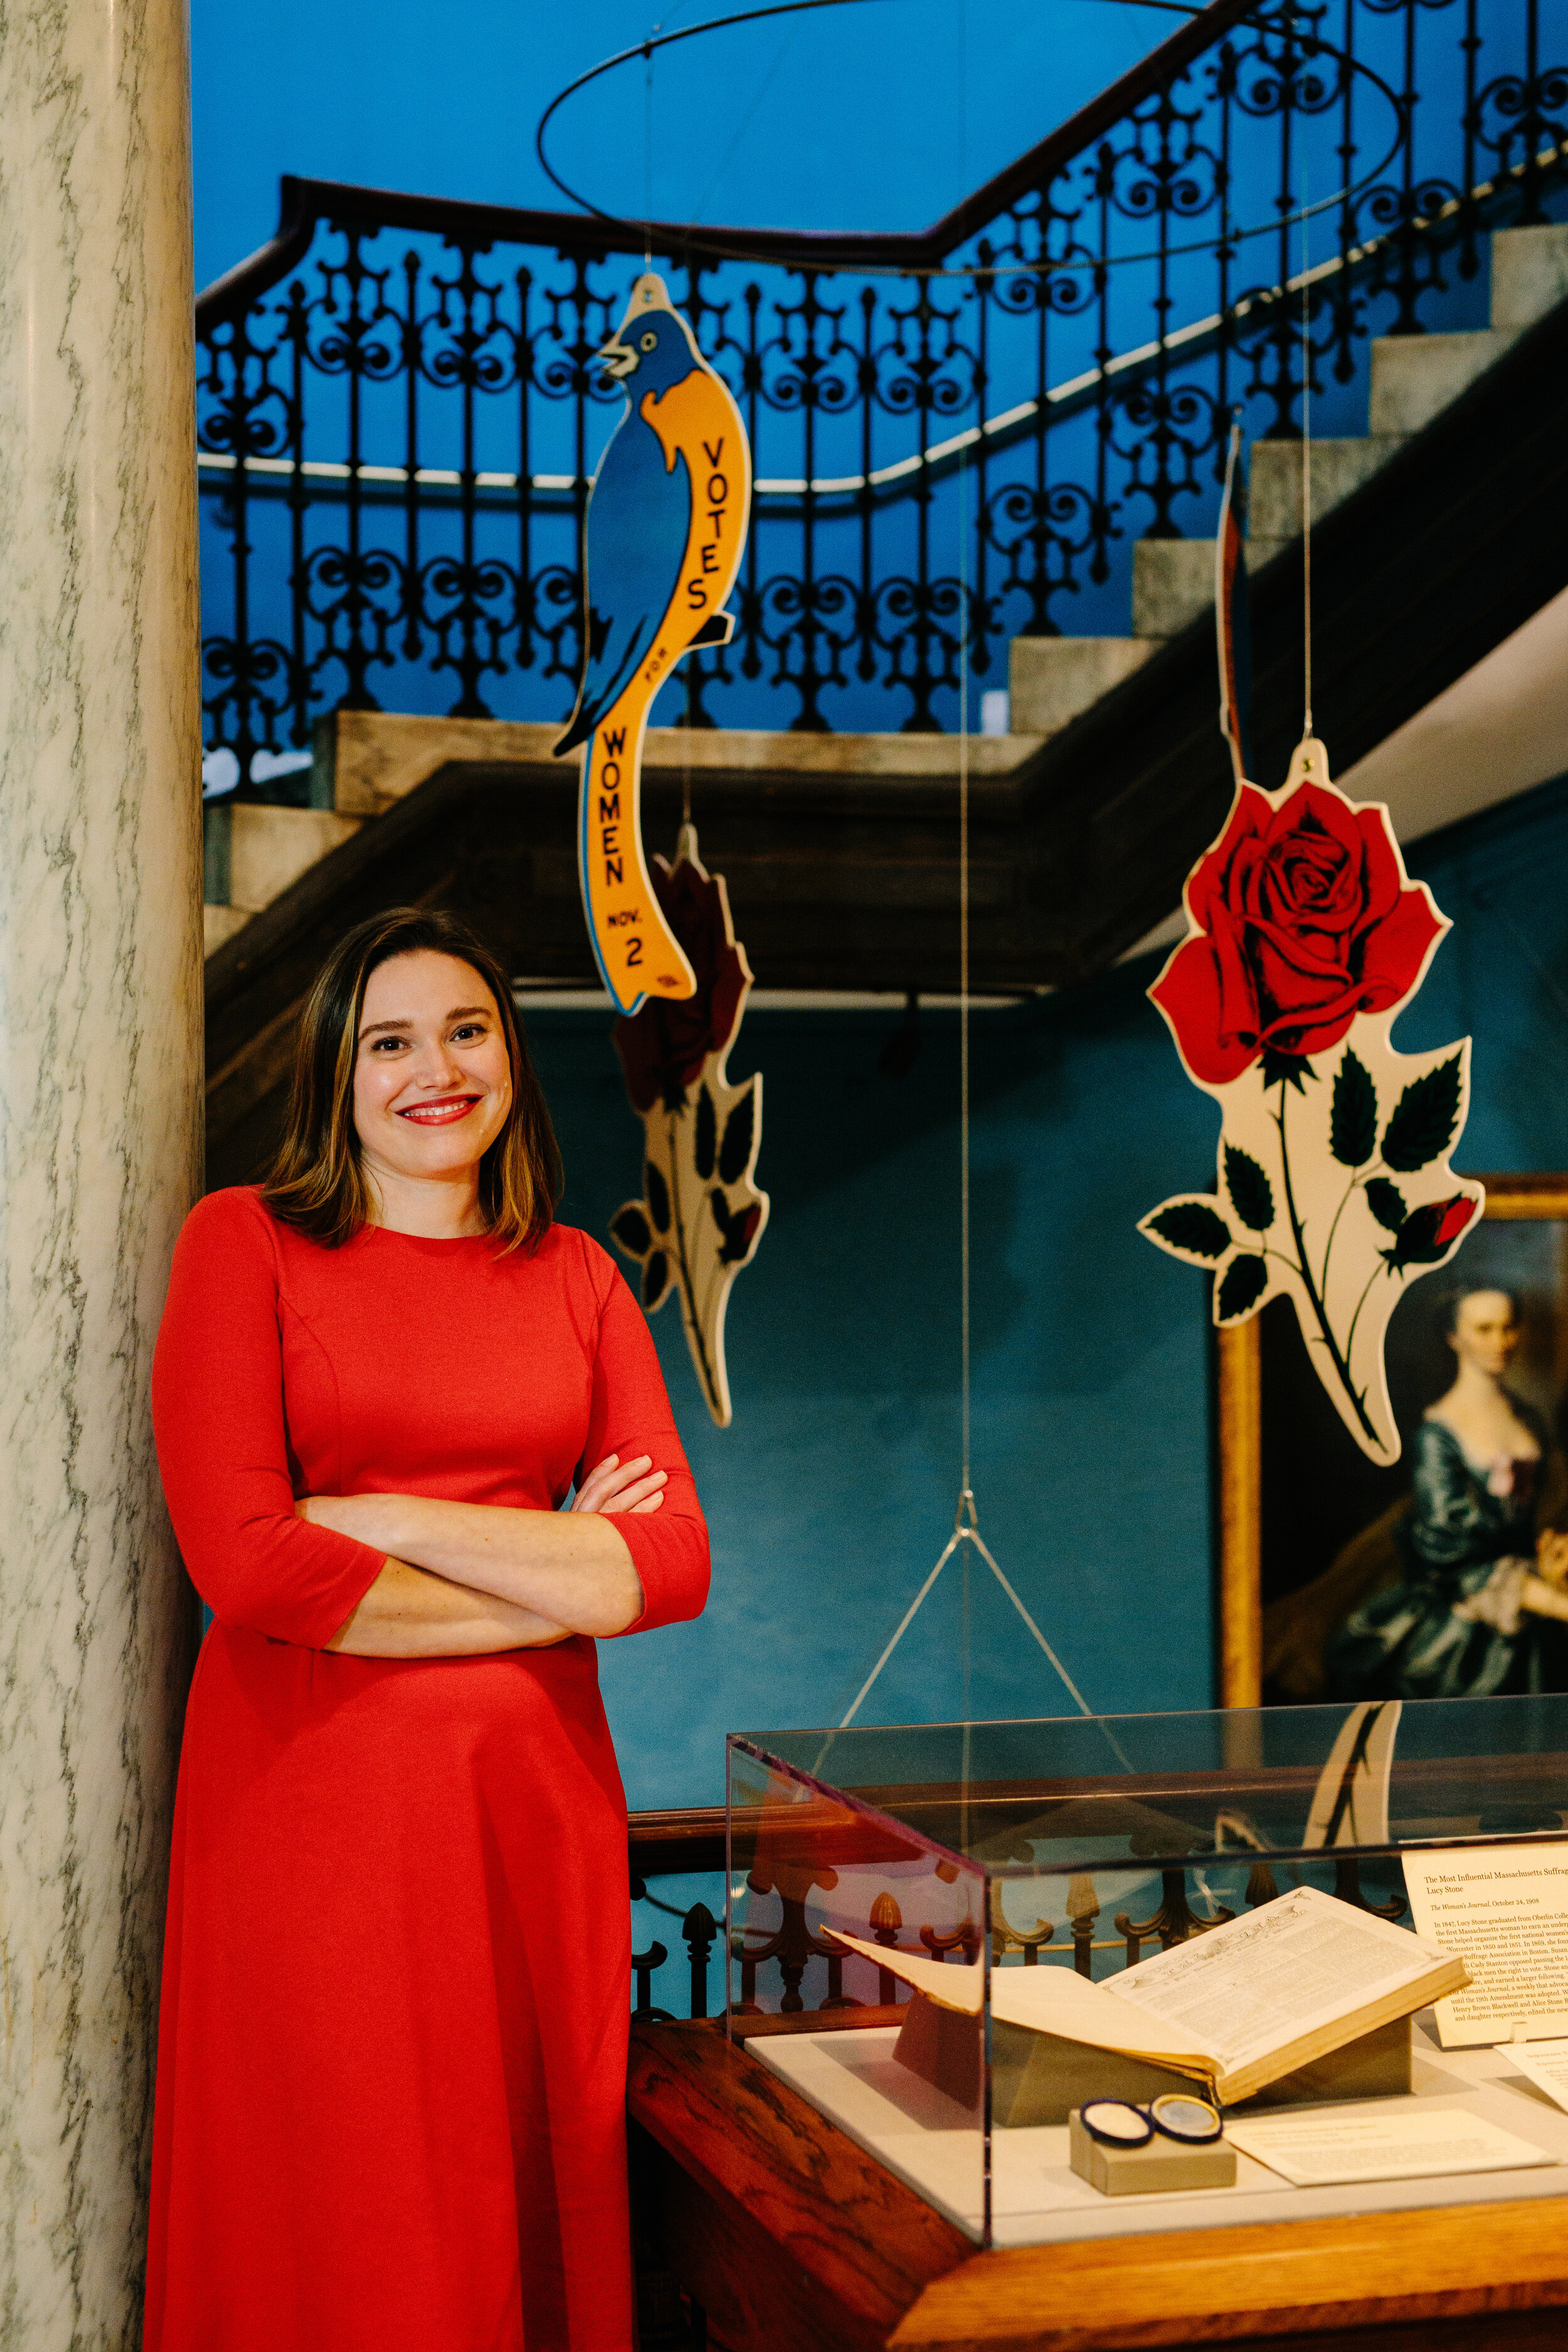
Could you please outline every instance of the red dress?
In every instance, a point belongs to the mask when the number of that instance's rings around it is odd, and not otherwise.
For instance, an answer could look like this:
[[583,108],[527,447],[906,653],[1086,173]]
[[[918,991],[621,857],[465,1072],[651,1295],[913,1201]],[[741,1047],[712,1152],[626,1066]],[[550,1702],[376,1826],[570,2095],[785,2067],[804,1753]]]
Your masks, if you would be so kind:
[[625,1801],[598,1688],[593,1641],[480,1658],[380,1662],[325,1651],[381,1569],[379,1551],[294,1517],[297,1496],[386,1491],[548,1510],[605,1454],[648,1452],[670,1475],[658,1513],[617,1517],[647,1596],[637,1631],[697,1614],[708,1589],[707,1536],[645,1320],[607,1255],[580,1231],[554,1226],[532,1254],[371,1230],[333,1252],[273,1221],[253,1191],[232,1189],[200,1202],[178,1241],[153,1383],[163,1485],[185,1563],[215,1615],[190,1691],[178,1787],[162,2001],[147,2298],[146,2352],[628,2352],[632,2338],[624,2126],[629,1951]]

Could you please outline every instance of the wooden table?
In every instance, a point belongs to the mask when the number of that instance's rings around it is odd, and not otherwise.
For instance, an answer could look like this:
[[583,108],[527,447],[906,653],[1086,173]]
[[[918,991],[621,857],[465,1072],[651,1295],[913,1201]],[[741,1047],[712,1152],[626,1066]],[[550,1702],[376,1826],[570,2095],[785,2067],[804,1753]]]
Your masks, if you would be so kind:
[[1091,2348],[1288,2341],[1356,2352],[1559,2352],[1568,2347],[1568,2197],[976,2252],[963,2234],[710,2021],[634,2026],[628,2094],[642,2229],[706,2316],[712,2352],[1091,2352]]

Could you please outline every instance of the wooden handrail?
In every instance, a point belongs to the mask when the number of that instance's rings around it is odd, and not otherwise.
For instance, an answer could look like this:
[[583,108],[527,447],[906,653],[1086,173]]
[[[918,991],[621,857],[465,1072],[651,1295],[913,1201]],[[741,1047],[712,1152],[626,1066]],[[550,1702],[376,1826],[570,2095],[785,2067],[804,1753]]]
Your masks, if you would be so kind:
[[655,1810],[630,1813],[628,1823],[630,1874],[641,1879],[719,1870],[726,1867],[726,1814],[723,1806],[705,1808]]

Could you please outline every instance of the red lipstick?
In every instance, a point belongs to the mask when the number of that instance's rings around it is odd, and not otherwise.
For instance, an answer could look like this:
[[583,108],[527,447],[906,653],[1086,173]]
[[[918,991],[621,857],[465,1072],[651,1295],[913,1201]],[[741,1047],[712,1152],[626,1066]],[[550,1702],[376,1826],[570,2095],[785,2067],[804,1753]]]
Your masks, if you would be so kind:
[[410,1107],[398,1112],[397,1116],[424,1126],[442,1126],[454,1123],[467,1116],[481,1098],[474,1095],[442,1098],[437,1101]]

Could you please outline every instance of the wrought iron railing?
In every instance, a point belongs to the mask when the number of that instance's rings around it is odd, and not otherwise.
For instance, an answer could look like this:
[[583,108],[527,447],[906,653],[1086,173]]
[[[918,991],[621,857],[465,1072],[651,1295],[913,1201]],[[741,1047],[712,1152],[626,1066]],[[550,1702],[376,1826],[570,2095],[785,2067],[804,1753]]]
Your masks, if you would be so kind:
[[[723,1810],[632,1816],[633,2019],[635,2022],[722,2015],[726,2000]],[[1282,1889],[1268,1862],[1244,1853],[1197,1864],[1159,1866],[1160,1899],[1146,1917],[1118,1910],[1102,1936],[1102,1903],[1093,1877],[1082,1874],[1068,1882],[1065,1921],[1023,1927],[1007,1916],[997,1885],[993,1885],[989,1934],[992,1965],[1059,1963],[1090,1978],[1136,1965],[1150,1944],[1167,1948],[1275,1897]],[[843,1959],[817,1932],[805,1892],[797,1887],[769,1890],[774,1916],[734,1933],[729,1953],[730,1984],[738,2014],[826,2012],[864,2005],[843,1990]],[[904,1914],[890,1885],[871,1894],[858,1931],[881,1948],[965,1964],[978,1958],[979,1937],[972,1925],[953,1931]],[[1397,1870],[1372,1864],[1375,1886],[1363,1891],[1361,1859],[1342,1854],[1285,1866],[1288,1883],[1313,1882],[1352,1905],[1397,1919],[1407,1910]],[[689,1880],[711,1877],[708,1899],[672,1906],[659,1890],[669,1877]],[[879,1970],[877,2000],[889,2009],[908,1998],[906,1987],[889,1970]]]
[[[753,444],[757,493],[733,644],[688,659],[684,718],[692,724],[936,729],[954,724],[963,651],[977,682],[995,681],[1013,635],[1125,631],[1132,541],[1212,531],[1226,425],[1237,405],[1255,436],[1299,434],[1303,373],[1311,370],[1315,431],[1365,430],[1358,387],[1369,337],[1478,323],[1485,230],[1546,219],[1568,156],[1568,0],[1212,0],[1141,66],[924,236],[817,236],[653,226],[647,243],[743,408]],[[198,302],[206,746],[219,782],[258,795],[332,707],[558,719],[572,704],[579,656],[577,548],[589,478],[620,398],[593,365],[644,252],[643,227],[287,179],[279,236]]]

